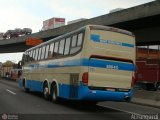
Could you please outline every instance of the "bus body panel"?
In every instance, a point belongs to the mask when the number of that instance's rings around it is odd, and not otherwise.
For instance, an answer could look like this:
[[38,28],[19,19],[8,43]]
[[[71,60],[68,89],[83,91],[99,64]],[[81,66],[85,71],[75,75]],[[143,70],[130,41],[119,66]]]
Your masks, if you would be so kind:
[[88,39],[87,41],[89,46],[87,48],[88,55],[90,55],[94,53],[95,54],[103,56],[111,56],[111,57],[127,59],[133,60],[134,64],[135,62],[135,37],[124,34],[122,34],[112,31],[94,30],[89,30],[91,31],[87,34],[89,35],[87,39]]
[[[99,87],[118,88],[131,89],[131,85],[132,79],[134,75],[135,65],[135,38],[132,36],[127,35],[118,33],[113,31],[95,30],[90,30],[87,35],[89,35],[85,37],[88,37],[87,42],[86,40],[88,46],[83,49],[83,50],[88,52],[83,52],[81,53],[85,53],[84,56],[90,58],[88,72],[89,72],[89,76],[88,85],[90,86]],[[122,59],[122,61],[114,60],[114,58],[118,58]],[[113,58],[113,60],[107,60],[107,57]],[[129,62],[125,62],[125,60],[129,60]],[[94,56],[96,57],[91,57]]]
[[134,67],[132,63],[124,63],[112,61],[100,60],[94,59],[93,61],[91,58],[90,63],[93,66],[89,66],[89,81],[88,85],[91,86],[105,87],[118,88],[122,88],[129,89],[131,88],[131,84],[133,71],[133,67]]

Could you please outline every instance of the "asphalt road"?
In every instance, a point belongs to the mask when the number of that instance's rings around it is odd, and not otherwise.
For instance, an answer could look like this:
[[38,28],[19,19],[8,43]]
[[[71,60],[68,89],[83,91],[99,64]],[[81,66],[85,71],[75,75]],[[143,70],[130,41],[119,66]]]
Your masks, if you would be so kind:
[[[131,103],[117,102],[102,102],[94,106],[85,106],[82,104],[69,101],[64,101],[58,104],[53,103],[44,99],[43,98],[42,94],[38,93],[26,93],[22,90],[18,88],[18,84],[15,82],[9,80],[5,80],[0,78],[0,119],[5,118],[6,114],[9,119],[30,120],[48,120],[46,119],[55,120],[88,120],[92,119],[93,120],[123,120],[138,119],[140,115],[157,115],[160,113],[160,109]],[[160,120],[160,115],[158,117]]]

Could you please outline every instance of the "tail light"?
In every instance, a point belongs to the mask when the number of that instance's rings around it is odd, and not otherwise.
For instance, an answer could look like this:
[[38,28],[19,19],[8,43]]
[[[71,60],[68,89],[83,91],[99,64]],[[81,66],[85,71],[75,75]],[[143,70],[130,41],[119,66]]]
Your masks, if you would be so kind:
[[131,87],[134,87],[135,81],[135,77],[133,75],[132,78]]
[[84,72],[82,76],[82,81],[84,85],[88,85],[88,72]]
[[132,74],[132,79],[131,86],[133,89],[135,82],[136,77],[135,79],[137,68],[136,70],[136,65],[134,68],[134,72]]

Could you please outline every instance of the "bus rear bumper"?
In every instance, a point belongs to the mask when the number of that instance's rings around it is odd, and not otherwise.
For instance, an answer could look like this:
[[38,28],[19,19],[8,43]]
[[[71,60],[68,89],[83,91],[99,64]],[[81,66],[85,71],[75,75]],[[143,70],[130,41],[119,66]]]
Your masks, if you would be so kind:
[[119,92],[107,91],[95,90],[91,90],[87,89],[89,90],[84,91],[86,90],[80,90],[79,97],[79,99],[86,100],[102,101],[124,101],[129,102],[131,99],[133,95],[132,95],[133,93],[131,89],[129,92]]
[[83,100],[87,100],[102,101],[124,101],[128,102],[131,101],[131,100],[133,96],[133,89],[130,89],[128,92],[114,91],[98,90],[92,90],[87,87],[89,86],[85,86],[81,84],[79,88],[79,96],[78,94],[79,99]]
[[76,87],[75,87],[72,89],[70,85],[63,85],[65,84],[61,85],[59,83],[59,97],[66,99],[75,100],[79,100],[96,101],[120,101],[118,102],[124,101],[129,102],[131,99],[133,95],[133,89],[129,89],[131,90],[127,92],[114,91],[98,90],[92,90],[88,88],[89,87],[82,84],[84,83],[80,83],[80,85]]

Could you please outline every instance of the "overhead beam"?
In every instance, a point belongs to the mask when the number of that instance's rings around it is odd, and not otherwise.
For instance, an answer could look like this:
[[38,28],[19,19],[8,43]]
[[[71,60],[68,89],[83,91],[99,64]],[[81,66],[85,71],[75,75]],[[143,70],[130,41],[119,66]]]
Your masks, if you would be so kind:
[[160,23],[160,1],[157,0],[152,2],[141,5],[126,9],[116,12],[100,16],[90,19],[76,23],[68,25],[53,29],[45,31],[40,31],[40,32],[29,35],[24,36],[10,39],[1,40],[0,43],[0,53],[9,52],[23,51],[30,47],[32,46],[26,46],[25,43],[27,37],[38,38],[45,40],[67,33],[83,26],[89,24],[107,25],[116,27],[132,31],[136,36],[136,41],[137,45],[148,44],[160,44],[160,37],[158,31],[159,31]]

